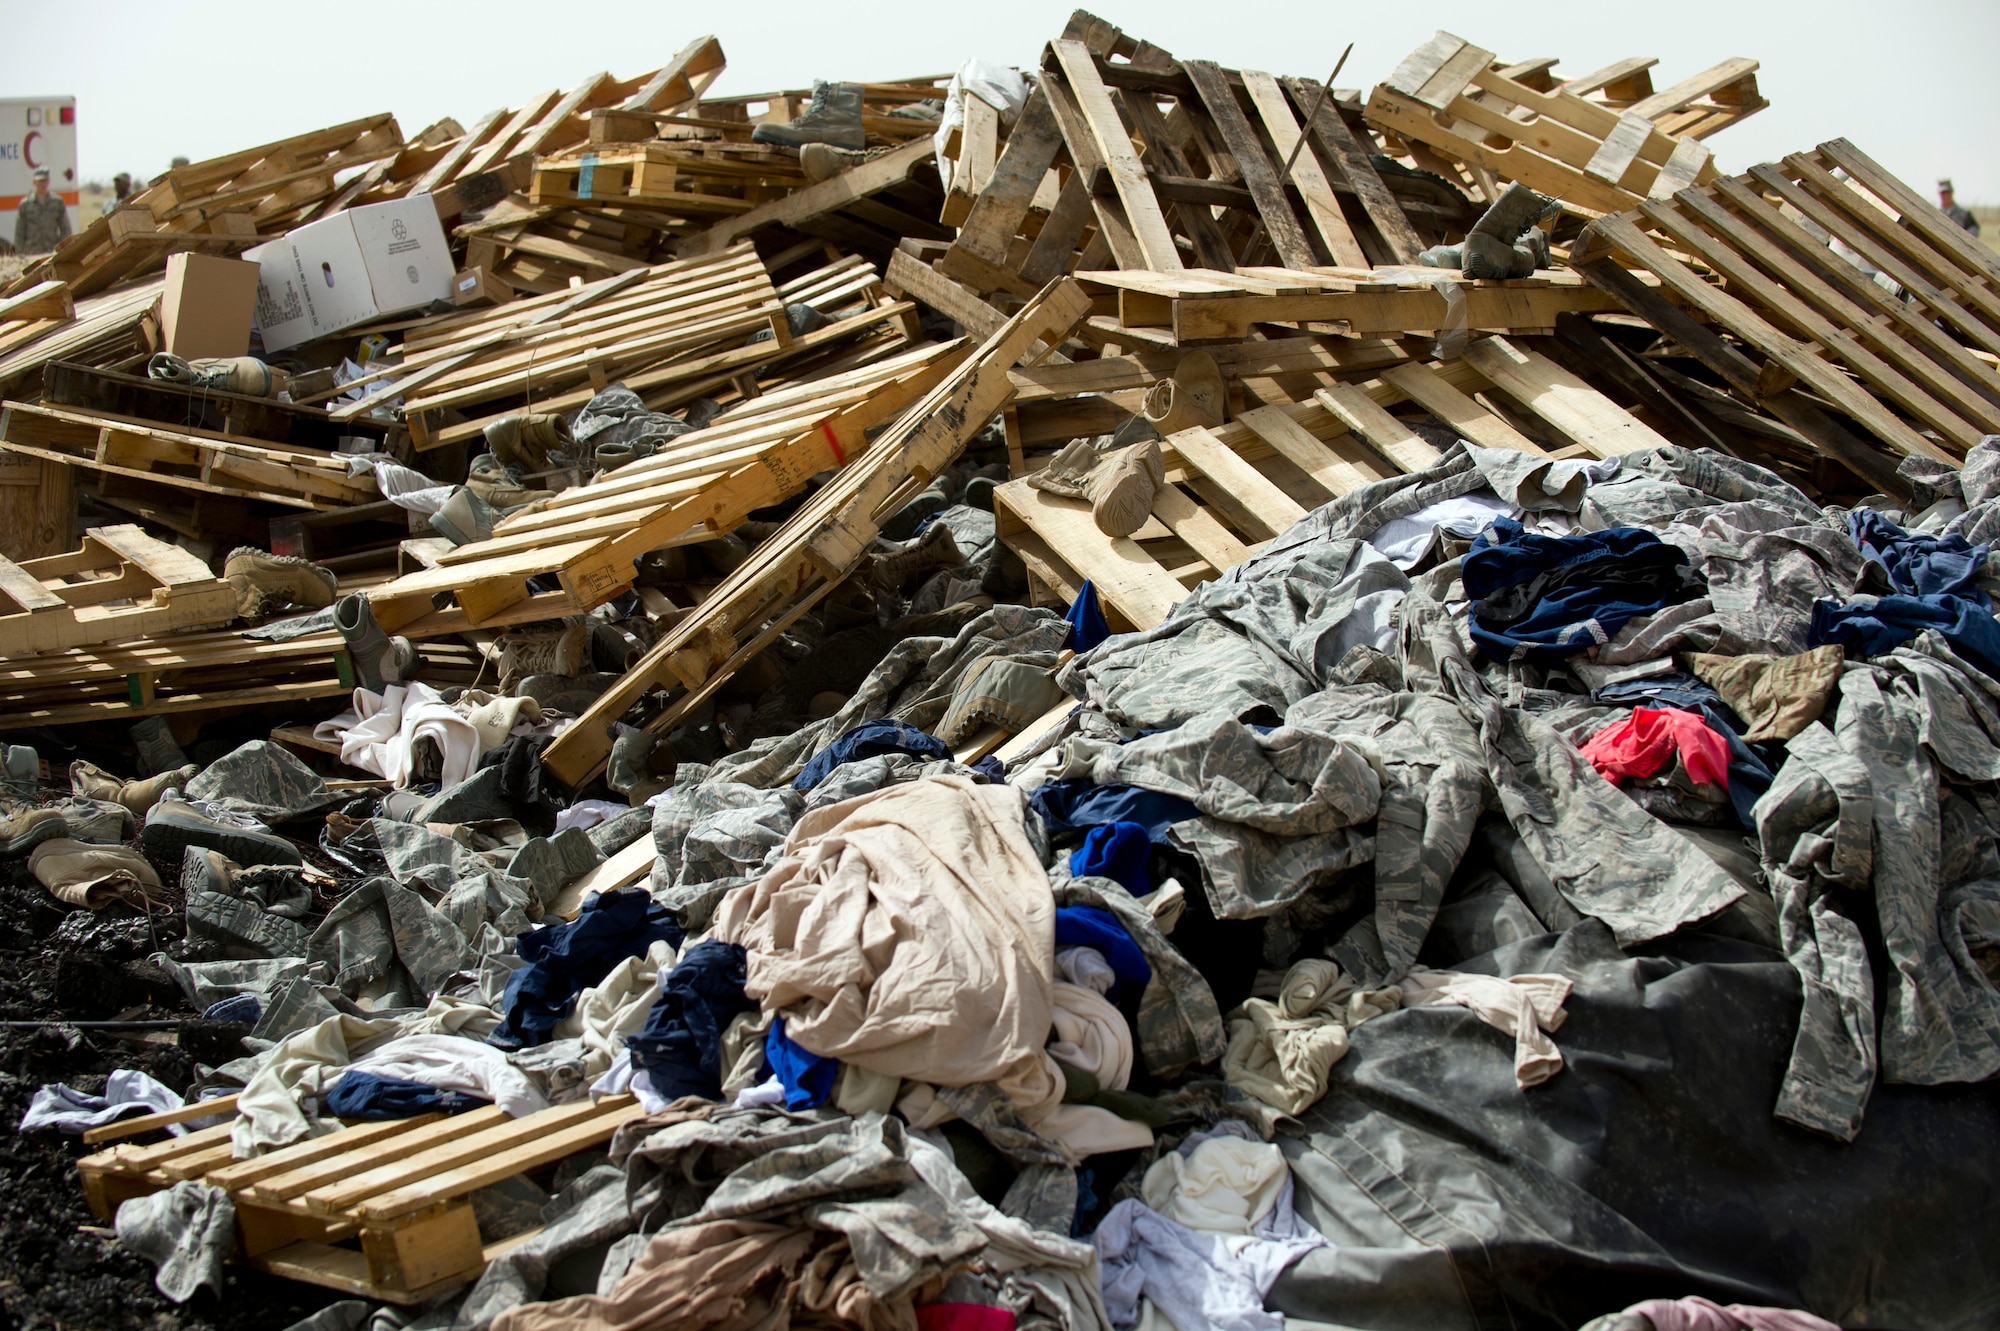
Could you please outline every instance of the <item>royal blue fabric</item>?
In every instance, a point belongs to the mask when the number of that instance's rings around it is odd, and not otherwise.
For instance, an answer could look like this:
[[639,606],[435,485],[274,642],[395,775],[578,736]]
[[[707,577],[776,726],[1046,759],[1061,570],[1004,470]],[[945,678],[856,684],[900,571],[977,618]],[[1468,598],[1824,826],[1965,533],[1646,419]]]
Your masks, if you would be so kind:
[[1065,616],[1070,626],[1069,649],[1079,654],[1089,651],[1111,636],[1108,623],[1100,608],[1097,593],[1092,582],[1086,579]]
[[1862,508],[1848,514],[1849,535],[1861,552],[1873,565],[1878,566],[1892,591],[1911,596],[1961,596],[1984,608],[1991,608],[1987,596],[1974,585],[1989,556],[1990,546],[1970,544],[1961,534],[1941,537],[1911,534],[1875,510]]
[[996,754],[990,754],[971,765],[973,770],[982,775],[991,783],[1000,783],[1005,781],[1005,765]]
[[1055,940],[1056,947],[1089,946],[1103,954],[1121,984],[1128,982],[1140,989],[1150,982],[1152,970],[1143,953],[1115,917],[1100,908],[1088,906],[1059,907],[1056,913]]
[[835,1078],[841,1065],[839,1060],[815,1054],[792,1041],[785,1032],[785,1018],[775,1017],[767,1036],[765,1050],[768,1069],[784,1086],[786,1108],[795,1112],[824,1105],[830,1099]]
[[555,1025],[570,1013],[577,994],[601,981],[621,960],[644,955],[655,941],[666,941],[678,948],[686,933],[665,907],[655,905],[646,889],[638,888],[587,896],[575,921],[541,927],[519,935],[515,941],[516,953],[529,964],[510,975],[503,998],[503,1023],[488,1036],[488,1044],[508,1050],[540,1045],[552,1038]]
[[1047,783],[1037,788],[1030,796],[1030,804],[1050,832],[1084,830],[1115,822],[1132,822],[1142,825],[1154,844],[1164,844],[1168,827],[1200,816],[1198,808],[1183,798],[1122,784],[1099,785],[1080,779]]
[[2000,678],[2000,622],[1978,603],[1964,597],[1891,595],[1843,604],[1825,600],[1815,602],[1807,645],[1836,644],[1863,658],[1879,656],[1913,639],[1921,630],[1932,629],[1940,633],[1958,653],[1993,677]]
[[838,766],[848,762],[886,754],[901,753],[924,759],[948,759],[951,755],[950,748],[934,736],[894,719],[881,719],[863,723],[844,734],[810,760],[793,782],[795,791],[809,791],[822,781]]
[[454,1114],[489,1104],[489,1100],[457,1091],[441,1089],[405,1079],[384,1076],[365,1071],[347,1071],[323,1097],[323,1109],[339,1119],[377,1121],[402,1119],[435,1112]]
[[1113,879],[1135,896],[1147,895],[1152,889],[1149,867],[1152,844],[1147,828],[1137,822],[1117,821],[1092,828],[1081,845],[1072,852],[1069,863],[1073,877],[1100,876]]
[[746,952],[739,946],[708,939],[687,951],[665,979],[661,994],[649,1012],[646,1026],[627,1042],[634,1068],[646,1071],[656,1093],[667,1100],[690,1095],[710,1100],[721,1100],[720,1039],[737,1013],[756,1010],[757,1004],[745,996]]
[[[1469,631],[1486,657],[1502,664],[1518,658],[1549,664],[1611,638],[1631,619],[1699,595],[1700,585],[1689,578],[1687,555],[1642,528],[1618,528],[1562,538],[1528,534],[1517,520],[1501,516],[1477,537],[1461,568],[1466,593],[1475,603]],[[1491,622],[1499,595],[1534,583],[1545,579],[1549,589],[1533,597],[1530,609],[1502,625]]]

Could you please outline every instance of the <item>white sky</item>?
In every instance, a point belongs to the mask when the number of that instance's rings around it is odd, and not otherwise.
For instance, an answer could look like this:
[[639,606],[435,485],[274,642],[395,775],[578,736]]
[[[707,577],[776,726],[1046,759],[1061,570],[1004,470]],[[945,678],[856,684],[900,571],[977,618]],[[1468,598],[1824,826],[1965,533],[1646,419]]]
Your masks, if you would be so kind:
[[[462,122],[606,69],[621,79],[655,67],[704,30],[720,37],[731,64],[713,91],[721,95],[809,85],[814,77],[869,80],[948,71],[970,55],[1032,66],[1074,6],[1054,0],[868,6],[844,0],[750,0],[686,5],[650,0],[482,0],[478,3],[409,0],[394,6],[230,0],[0,0],[0,95],[75,94],[78,104],[80,170],[85,180],[158,173],[176,153],[196,160],[381,111],[393,112],[407,135],[448,114]],[[1256,0],[1094,0],[1093,12],[1181,56],[1323,80],[1347,40],[1356,44],[1339,86],[1369,88],[1436,28],[1445,28],[1514,60],[1559,55],[1558,74],[1580,75],[1628,55],[1659,56],[1654,83],[1661,89],[1730,55],[1755,56],[1768,109],[1710,141],[1729,171],[1843,136],[1927,194],[1940,173],[1955,177],[1961,202],[2000,201],[2000,0],[1906,0],[1890,5],[1834,0],[1776,5],[1766,0],[1510,0],[1309,4]]]

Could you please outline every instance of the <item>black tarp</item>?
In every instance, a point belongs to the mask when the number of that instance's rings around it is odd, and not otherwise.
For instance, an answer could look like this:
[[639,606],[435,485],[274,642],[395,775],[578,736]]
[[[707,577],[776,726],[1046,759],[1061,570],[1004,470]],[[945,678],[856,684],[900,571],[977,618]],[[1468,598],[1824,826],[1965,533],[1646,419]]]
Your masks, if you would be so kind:
[[2000,1326],[2000,1086],[1877,1086],[1859,1140],[1845,1145],[1772,1118],[1799,1011],[1799,979],[1777,951],[1712,933],[1688,932],[1625,956],[1603,924],[1587,918],[1564,933],[1525,938],[1451,965],[1484,974],[1563,973],[1576,983],[1557,1040],[1568,1066],[1547,1083],[1522,1092],[1514,1085],[1511,1039],[1460,1009],[1402,1010],[1360,1026],[1325,1098],[1303,1116],[1307,1135],[1280,1139],[1297,1181],[1299,1211],[1333,1243],[1293,1267],[1272,1291],[1268,1307],[1303,1321],[1382,1331],[1571,1327],[1644,1298],[1700,1293],[1718,1301],[1804,1308],[1850,1328],[1967,1328]]

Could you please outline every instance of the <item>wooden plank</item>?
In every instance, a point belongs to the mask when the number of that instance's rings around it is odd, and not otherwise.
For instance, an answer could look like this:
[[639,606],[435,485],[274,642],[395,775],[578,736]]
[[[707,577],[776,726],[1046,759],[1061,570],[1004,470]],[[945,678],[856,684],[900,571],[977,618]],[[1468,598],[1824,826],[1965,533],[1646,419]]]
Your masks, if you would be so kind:
[[1952,463],[1954,459],[1891,413],[1872,394],[1820,359],[1810,348],[1779,331],[1742,300],[1703,281],[1650,238],[1631,219],[1614,216],[1595,221],[1590,229],[1656,276],[1675,295],[1756,347],[1795,377],[1809,385],[1902,454],[1919,454]]
[[1355,386],[1343,383],[1316,390],[1315,400],[1351,430],[1371,445],[1387,459],[1408,473],[1420,472],[1434,465],[1442,457],[1438,451]]
[[1134,239],[1147,267],[1162,271],[1176,271],[1184,266],[1143,166],[1133,151],[1131,139],[1099,75],[1090,51],[1081,41],[1058,39],[1051,48],[1123,208]]
[[1311,131],[1317,143],[1338,167],[1389,250],[1391,262],[1413,265],[1424,246],[1394,194],[1390,191],[1371,159],[1372,145],[1363,145],[1328,99],[1318,97],[1319,85],[1297,78],[1280,79],[1300,113],[1312,112]]
[[[1843,328],[1822,317],[1782,283],[1771,279],[1727,244],[1721,242],[1687,216],[1680,203],[1649,201],[1641,210],[1651,223],[1727,278],[1736,289],[1845,362],[1869,386],[1900,405],[1965,450],[1970,450],[1987,432],[1933,393],[1963,405],[1971,395],[1927,358],[1901,359],[1925,383],[1919,384]],[[1700,214],[1704,205],[1697,195],[1689,195],[1690,211]],[[1981,415],[1984,404],[1972,398],[1972,414]]]
[[1268,237],[1283,266],[1307,270],[1320,262],[1291,208],[1270,159],[1241,108],[1224,71],[1211,61],[1188,61],[1182,66],[1193,84],[1208,115],[1256,204],[1258,216],[1263,219]]
[[995,491],[996,509],[1004,504],[1009,512],[1094,585],[1100,597],[1138,628],[1149,627],[1163,621],[1172,606],[1186,598],[1186,590],[1131,538],[1109,538],[1096,527],[1087,503],[1052,495],[1029,486],[1025,479],[1004,484]]
[[853,201],[884,191],[907,177],[912,169],[932,155],[934,148],[927,138],[915,139],[833,177],[764,204],[675,242],[675,253],[683,258],[713,253],[765,226],[794,226]]
[[1335,265],[1367,268],[1368,260],[1350,229],[1316,155],[1300,148],[1301,130],[1277,80],[1265,72],[1246,70],[1242,72],[1245,88],[1280,160],[1296,154],[1290,177],[1300,192],[1308,214]]
[[1381,378],[1465,438],[1483,447],[1503,448],[1532,453],[1544,452],[1541,446],[1500,418],[1489,412],[1472,398],[1444,379],[1427,365],[1411,364],[1386,370]]
[[1221,572],[1249,558],[1249,549],[1212,515],[1189,498],[1176,486],[1169,484],[1159,487],[1151,512],[1214,569]]
[[2000,258],[1926,199],[1920,196],[1844,138],[1819,145],[1818,153],[1898,211],[1903,224],[1952,257],[1965,272],[1990,285],[2000,285]]
[[[499,1150],[474,1150],[470,1143],[457,1144],[410,1163],[406,1169],[382,1171],[382,1177],[409,1177],[409,1181],[393,1190],[372,1194],[352,1209],[363,1220],[394,1219],[559,1160],[608,1140],[623,1122],[642,1113],[634,1096],[612,1095],[591,1103],[560,1106],[516,1121],[515,1142]],[[410,1171],[429,1168],[447,1161],[459,1162],[441,1171],[412,1175]]]
[[0,323],[35,321],[67,322],[75,318],[74,304],[68,282],[50,280],[37,283],[18,295],[0,300]]
[[590,894],[614,891],[629,886],[648,874],[659,854],[652,838],[648,832],[566,886],[547,909],[546,914],[572,919],[579,913],[582,901]]
[[1670,442],[1544,355],[1518,347],[1501,336],[1478,340],[1466,349],[1465,359],[1496,385],[1567,437],[1600,458],[1668,446]]
[[[82,1139],[87,1145],[162,1128],[197,1118],[220,1114],[232,1114],[236,1108],[237,1096],[233,1094],[202,1101],[196,1101],[175,1109],[122,1119],[102,1126],[86,1129]],[[229,1124],[219,1125],[226,1137]]]
[[1363,471],[1335,453],[1280,408],[1264,406],[1241,413],[1236,419],[1325,490],[1329,497],[1338,497],[1382,478]]
[[[41,581],[10,560],[0,556],[0,594],[20,611],[31,615],[50,612],[64,614],[70,609],[68,602],[48,590]],[[5,618],[0,618],[0,624],[6,624]]]
[[1740,82],[1754,73],[1760,66],[1756,59],[1736,57],[1725,60],[1634,104],[1629,110],[1649,119],[1655,119]]
[[1167,436],[1166,445],[1189,465],[1219,484],[1254,518],[1261,529],[1254,534],[1263,537],[1273,537],[1304,516],[1307,511],[1205,428],[1196,427]]

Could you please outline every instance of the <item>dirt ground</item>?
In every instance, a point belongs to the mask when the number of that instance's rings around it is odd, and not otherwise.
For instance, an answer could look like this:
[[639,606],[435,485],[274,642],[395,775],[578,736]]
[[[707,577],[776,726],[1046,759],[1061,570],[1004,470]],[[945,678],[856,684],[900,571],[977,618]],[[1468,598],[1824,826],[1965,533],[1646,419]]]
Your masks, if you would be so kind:
[[[87,1152],[79,1139],[48,1130],[12,1132],[37,1088],[45,1082],[66,1082],[83,1090],[101,1091],[105,1075],[117,1067],[139,1068],[180,1092],[195,1078],[197,1060],[220,1062],[241,1052],[235,1037],[181,1049],[170,1034],[155,1044],[54,1025],[29,1030],[0,1028],[0,1122],[8,1127],[0,1144],[0,1331],[86,1330],[278,1331],[342,1296],[334,1292],[233,1268],[225,1299],[204,1291],[178,1308],[155,1289],[150,1264],[122,1250],[86,1208],[73,1162]],[[172,933],[172,921],[148,923],[120,905],[65,925],[68,914],[34,881],[19,856],[0,860],[0,1020],[103,1019],[146,999],[167,1000],[161,1016],[192,1016],[162,972],[145,963],[162,929]]]

